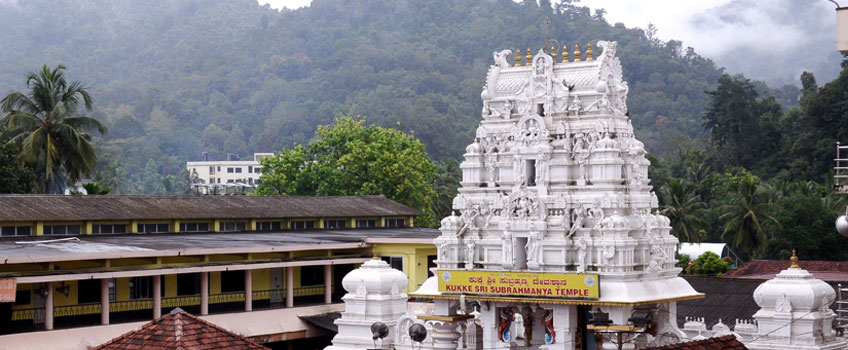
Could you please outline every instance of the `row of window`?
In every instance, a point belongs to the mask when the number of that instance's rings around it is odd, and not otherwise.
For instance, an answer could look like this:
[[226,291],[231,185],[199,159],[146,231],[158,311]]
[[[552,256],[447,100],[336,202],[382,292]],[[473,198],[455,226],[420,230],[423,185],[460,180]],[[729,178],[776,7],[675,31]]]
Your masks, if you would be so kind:
[[[243,171],[243,167],[227,167],[227,173],[242,173]],[[248,166],[247,169],[247,173],[254,173],[258,174],[261,173],[261,167]],[[213,167],[210,166],[210,174],[214,174]],[[217,167],[219,172],[221,170],[219,165],[219,167]]]
[[[80,235],[82,231],[82,225],[44,225],[44,235]],[[128,224],[93,224],[91,233],[96,235],[105,234],[122,234],[128,232]],[[0,236],[31,236],[32,226],[2,226],[0,230]],[[166,223],[155,223],[153,224],[137,224],[137,233],[170,233],[170,225]],[[210,222],[186,222],[179,225],[180,232],[210,232]],[[233,221],[229,222],[221,222],[219,228],[221,232],[240,232],[248,230],[248,222],[242,221]],[[283,229],[283,222],[277,221],[273,222],[256,222],[256,231],[278,231]],[[291,220],[291,229],[314,229],[316,224],[315,220]],[[348,220],[337,219],[333,220],[324,220],[324,227],[330,229],[347,228]],[[356,219],[356,228],[372,228],[377,227],[377,219]],[[405,219],[385,219],[385,226],[389,228],[405,227]]]

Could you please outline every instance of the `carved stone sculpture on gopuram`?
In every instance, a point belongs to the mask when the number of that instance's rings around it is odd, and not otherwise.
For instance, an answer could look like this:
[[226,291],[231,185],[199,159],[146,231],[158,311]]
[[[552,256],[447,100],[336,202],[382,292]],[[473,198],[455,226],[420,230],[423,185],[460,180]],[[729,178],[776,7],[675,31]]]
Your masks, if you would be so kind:
[[[659,203],[650,183],[644,145],[635,138],[627,107],[628,84],[624,80],[615,42],[599,41],[595,47],[602,52],[593,60],[591,45],[586,46],[586,60],[575,46],[574,61],[561,60],[540,50],[534,55],[517,53],[515,66],[509,66],[509,50],[494,52],[495,63],[490,67],[481,96],[483,105],[481,122],[461,164],[462,179],[451,215],[441,220],[440,235],[434,242],[438,250],[434,275],[410,296],[435,300],[432,319],[449,325],[434,336],[436,349],[471,349],[474,342],[484,349],[583,349],[594,345],[591,334],[608,336],[587,323],[588,312],[604,314],[614,326],[631,329],[620,348],[613,341],[603,342],[603,349],[632,349],[687,340],[675,318],[677,301],[704,297],[679,276],[675,258],[677,239],[670,234],[670,219],[655,213]],[[460,334],[446,331],[463,323],[472,314],[475,326]],[[645,320],[640,326],[634,326],[633,318]]]

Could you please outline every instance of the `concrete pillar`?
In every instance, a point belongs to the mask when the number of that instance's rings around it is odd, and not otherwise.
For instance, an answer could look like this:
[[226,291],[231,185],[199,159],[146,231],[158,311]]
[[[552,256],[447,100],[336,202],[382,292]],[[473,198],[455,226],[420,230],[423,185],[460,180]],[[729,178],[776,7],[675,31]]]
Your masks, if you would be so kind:
[[201,286],[200,285],[201,295],[201,301],[200,310],[201,315],[208,315],[209,313],[208,309],[209,291],[209,272],[201,272],[201,276],[200,280]]
[[161,285],[162,275],[154,275],[152,277],[153,287],[152,285],[153,301],[153,320],[157,319],[161,317]]
[[324,299],[325,304],[328,304],[332,303],[332,282],[333,284],[332,277],[332,265],[325,265],[324,268],[325,292]]
[[101,284],[101,325],[108,325],[110,322],[109,318],[110,314],[109,293],[109,278],[104,278],[100,280]]
[[46,330],[52,330],[54,321],[54,282],[46,282],[47,296],[44,303],[45,310],[44,313],[44,322]]
[[244,270],[245,286],[245,311],[252,311],[252,270]]
[[286,277],[286,308],[293,308],[294,286],[294,280],[293,267],[286,267],[285,273]]

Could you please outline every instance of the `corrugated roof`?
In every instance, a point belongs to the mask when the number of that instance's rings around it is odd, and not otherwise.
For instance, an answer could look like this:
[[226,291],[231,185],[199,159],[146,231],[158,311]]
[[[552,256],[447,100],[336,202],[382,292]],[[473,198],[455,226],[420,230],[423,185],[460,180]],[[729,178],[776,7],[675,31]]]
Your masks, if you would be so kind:
[[730,279],[706,276],[683,276],[696,291],[706,294],[704,299],[680,301],[677,304],[677,315],[678,325],[682,327],[686,317],[704,317],[707,327],[711,327],[720,320],[728,326],[733,327],[737,319],[750,319],[760,309],[753,298],[753,292],[765,280],[743,279]]
[[168,314],[142,326],[140,329],[126,333],[101,345],[94,348],[94,350],[110,350],[115,349],[130,350],[135,349],[158,350],[173,349],[196,350],[211,350],[220,349],[241,350],[245,349],[268,350],[269,348],[262,346],[243,337],[188,313],[177,307]]
[[421,212],[381,196],[150,196],[128,195],[84,196],[41,195],[0,195],[0,221],[80,221],[125,220],[161,220],[245,219],[329,217],[418,216]]
[[734,335],[726,335],[726,336],[711,338],[668,345],[657,347],[650,347],[644,349],[646,350],[745,350],[749,349],[736,339]]

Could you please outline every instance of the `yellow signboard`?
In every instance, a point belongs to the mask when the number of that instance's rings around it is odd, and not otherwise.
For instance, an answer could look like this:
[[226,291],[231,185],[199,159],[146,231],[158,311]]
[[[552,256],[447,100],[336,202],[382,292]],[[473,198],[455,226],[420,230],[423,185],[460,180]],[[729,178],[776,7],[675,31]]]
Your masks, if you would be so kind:
[[438,287],[440,292],[447,293],[487,295],[503,295],[537,297],[592,299],[599,299],[599,279],[597,274],[575,273],[516,272],[494,271],[445,270],[439,269],[438,274]]

